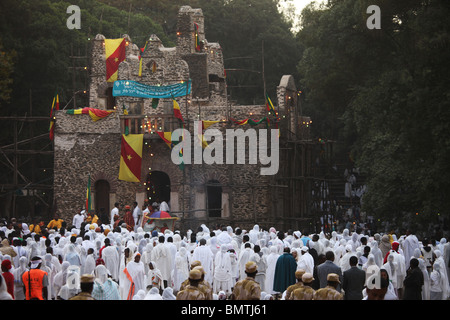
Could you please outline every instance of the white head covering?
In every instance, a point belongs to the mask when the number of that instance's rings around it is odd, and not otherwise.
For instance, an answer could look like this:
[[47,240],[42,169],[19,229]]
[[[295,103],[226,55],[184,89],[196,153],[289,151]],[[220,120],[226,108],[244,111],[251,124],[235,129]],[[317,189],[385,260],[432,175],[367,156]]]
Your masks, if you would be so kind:
[[108,278],[108,271],[106,267],[104,265],[100,264],[95,267],[94,272],[96,278],[96,282],[97,281],[102,284],[106,282]]
[[158,288],[154,287],[150,289],[150,290],[145,297],[144,300],[163,300],[162,296],[159,293],[159,292]]
[[146,294],[145,290],[141,289],[133,296],[133,300],[144,300],[145,296],[146,296]]
[[162,300],[176,300],[176,296],[173,293],[173,289],[170,287],[168,287],[164,289],[162,296]]

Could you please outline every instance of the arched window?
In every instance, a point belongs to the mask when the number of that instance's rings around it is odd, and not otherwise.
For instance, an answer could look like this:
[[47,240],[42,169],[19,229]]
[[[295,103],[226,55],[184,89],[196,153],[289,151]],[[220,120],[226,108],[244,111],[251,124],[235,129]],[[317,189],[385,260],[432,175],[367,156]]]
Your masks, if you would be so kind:
[[170,198],[170,191],[171,193],[170,184],[170,179],[168,175],[164,172],[160,171],[152,171],[147,174],[146,182],[147,192],[147,198],[149,199],[149,203],[165,201],[169,204]]
[[209,217],[221,217],[222,199],[222,188],[219,181],[215,180],[211,180],[207,182],[207,210]]

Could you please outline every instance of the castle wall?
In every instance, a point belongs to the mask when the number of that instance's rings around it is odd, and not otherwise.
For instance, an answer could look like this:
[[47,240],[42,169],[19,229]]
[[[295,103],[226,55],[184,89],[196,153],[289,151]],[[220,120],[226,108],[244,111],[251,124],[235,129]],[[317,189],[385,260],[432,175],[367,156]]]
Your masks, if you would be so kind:
[[[114,101],[116,112],[98,122],[93,122],[88,115],[68,115],[62,111],[57,112],[55,134],[55,171],[54,188],[55,200],[62,216],[69,222],[76,211],[84,206],[88,176],[91,175],[94,195],[96,181],[105,180],[110,184],[110,209],[116,201],[124,205],[137,200],[141,206],[147,195],[146,177],[149,172],[160,171],[167,173],[170,180],[170,202],[172,214],[181,218],[176,225],[180,230],[195,229],[202,223],[213,223],[244,227],[249,229],[256,223],[267,226],[285,226],[280,218],[284,216],[285,205],[277,200],[280,194],[276,192],[277,176],[261,176],[261,163],[249,164],[248,154],[245,164],[187,164],[182,171],[171,159],[171,149],[155,134],[145,134],[140,183],[132,183],[118,180],[120,157],[122,106],[127,107],[130,116],[145,116],[152,117],[173,114],[172,99],[161,99],[157,108],[152,108],[150,99],[126,97],[116,97]],[[165,48],[157,36],[153,34],[148,40],[148,49],[142,56],[142,75],[139,77],[139,49],[127,35],[126,60],[119,65],[118,80],[131,80],[150,85],[164,85],[183,82],[192,78],[192,92],[189,96],[177,98],[187,129],[194,135],[194,120],[218,120],[222,122],[211,126],[225,134],[226,129],[250,129],[251,125],[237,126],[231,120],[253,119],[259,120],[267,115],[266,105],[238,105],[228,102],[222,50],[218,43],[208,43],[205,37],[203,11],[185,6],[180,9],[178,20],[177,47]],[[101,109],[111,108],[112,97],[107,95],[113,84],[106,82],[104,39],[103,35],[97,35],[92,44],[91,77],[89,96],[90,106]],[[207,210],[207,185],[212,181],[218,181],[222,189],[221,217],[209,217]],[[286,104],[286,95],[294,93],[293,78],[282,79],[274,105],[278,104],[284,115],[289,115],[295,109],[292,104]],[[198,38],[201,43],[201,51],[196,50],[194,23],[198,25]],[[297,122],[283,117],[279,127],[288,122],[290,129],[294,130]],[[273,122],[269,127],[263,123],[253,128],[258,129],[275,129]],[[238,148],[235,143],[235,155]],[[169,121],[179,122],[173,118]]]

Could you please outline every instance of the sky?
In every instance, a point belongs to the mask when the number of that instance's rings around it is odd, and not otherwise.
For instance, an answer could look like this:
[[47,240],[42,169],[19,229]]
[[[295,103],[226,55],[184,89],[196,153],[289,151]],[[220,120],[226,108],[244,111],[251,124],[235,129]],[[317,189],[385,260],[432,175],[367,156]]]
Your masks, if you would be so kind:
[[[327,1],[325,0],[281,0],[280,3],[283,6],[284,3],[286,6],[290,4],[294,4],[296,8],[296,16],[299,16],[303,8],[309,4],[314,1],[315,2],[318,4]],[[295,28],[294,26],[293,31],[298,31],[296,27]]]

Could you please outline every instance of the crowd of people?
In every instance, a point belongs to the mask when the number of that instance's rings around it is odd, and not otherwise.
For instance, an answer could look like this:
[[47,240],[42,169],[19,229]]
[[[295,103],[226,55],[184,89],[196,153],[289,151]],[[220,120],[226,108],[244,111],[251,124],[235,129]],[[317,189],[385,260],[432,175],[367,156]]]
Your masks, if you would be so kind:
[[69,223],[56,216],[49,223],[37,222],[31,225],[13,218],[0,228],[0,256],[2,273],[0,277],[0,299],[9,300],[265,300],[447,300],[449,296],[449,245],[445,238],[432,242],[427,239],[420,239],[411,231],[398,235],[391,233],[367,235],[359,230],[344,229],[340,232],[304,234],[299,230],[282,231],[271,227],[266,230],[255,224],[249,231],[239,227],[223,226],[208,227],[204,223],[196,229],[183,232],[168,228],[148,229],[145,210],[136,210],[136,202],[133,207],[126,206],[124,215],[119,214],[117,206],[111,211],[110,217],[102,217],[80,210]]

